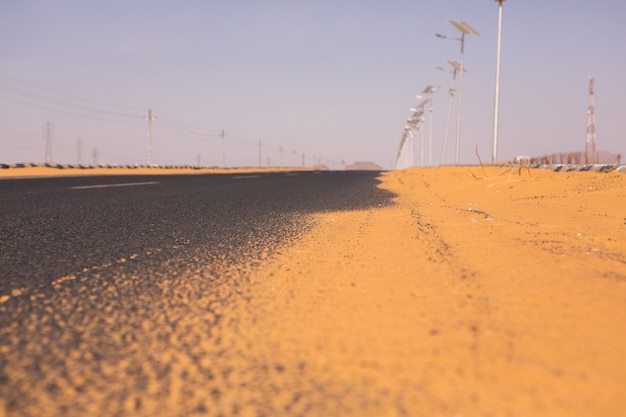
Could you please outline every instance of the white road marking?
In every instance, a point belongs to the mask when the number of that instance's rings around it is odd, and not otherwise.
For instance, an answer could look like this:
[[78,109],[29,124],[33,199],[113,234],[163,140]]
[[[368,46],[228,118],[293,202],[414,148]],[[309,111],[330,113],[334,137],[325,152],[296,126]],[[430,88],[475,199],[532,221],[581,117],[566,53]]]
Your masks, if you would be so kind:
[[260,175],[242,175],[238,176],[234,176],[230,178],[232,179],[247,179],[256,178],[260,178]]
[[92,189],[101,188],[122,187],[135,186],[148,185],[152,185],[159,184],[159,182],[139,182],[135,183],[125,183],[107,184],[93,185],[79,186],[75,186],[69,188],[71,189]]
[[299,173],[287,173],[286,176],[298,176],[302,174]]

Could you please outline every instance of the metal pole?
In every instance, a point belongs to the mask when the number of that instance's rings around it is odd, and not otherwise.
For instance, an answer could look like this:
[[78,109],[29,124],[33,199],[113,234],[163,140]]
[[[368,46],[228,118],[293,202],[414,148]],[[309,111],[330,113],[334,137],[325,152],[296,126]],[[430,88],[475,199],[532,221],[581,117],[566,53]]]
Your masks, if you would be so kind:
[[431,99],[429,109],[429,166],[432,166],[432,114],[433,110],[432,101],[432,92],[430,95]]
[[151,109],[149,109],[148,114],[148,165],[151,166],[152,164],[153,145],[152,144],[152,119],[153,121]]
[[459,93],[457,111],[456,153],[455,162],[458,166],[460,157],[461,118],[462,104],[463,72],[464,72],[464,40],[466,34],[479,35],[479,33],[464,21],[455,21],[449,20],[448,22],[456,29],[461,32],[461,38],[453,38],[437,34],[436,36],[441,38],[457,40],[461,42],[460,64],[458,64],[458,68],[454,65],[456,69],[460,72],[459,85]]
[[409,144],[408,142],[409,148],[409,167],[412,167],[413,165],[414,158],[413,143],[413,135],[412,130],[409,130]]
[[450,97],[449,101],[447,117],[445,133],[444,137],[444,141],[442,155],[441,164],[443,165],[445,163],[445,159],[448,139],[449,135],[449,131],[451,114],[452,105],[453,103],[454,89],[450,88]]
[[492,164],[496,164],[497,160],[497,150],[499,127],[499,113],[500,79],[501,44],[502,26],[502,22],[503,2],[506,0],[496,0],[499,4],[498,32],[497,41],[496,73],[495,99],[494,110],[493,146]]
[[420,165],[423,166],[425,165],[424,156],[424,136],[425,119],[422,114],[419,121],[418,124],[418,130],[420,122],[422,126],[421,130],[420,145]]
[[225,168],[225,132],[223,128],[221,132],[222,146],[222,168]]
[[465,33],[462,33],[461,38],[460,72],[459,83],[459,90],[457,108],[457,120],[456,141],[456,145],[455,164],[459,166],[460,152],[461,121],[462,97],[462,88],[464,68],[464,39]]
[[45,133],[45,163],[49,164],[53,164],[52,151],[51,141],[53,134],[53,127],[51,123],[52,122],[47,121],[45,125],[44,131]]
[[452,84],[449,91],[450,96],[447,115],[445,132],[441,163],[442,165],[445,163],[445,159],[446,153],[449,134],[450,122],[452,108],[453,102],[454,94],[456,90],[456,70],[454,70],[453,75],[453,79]]

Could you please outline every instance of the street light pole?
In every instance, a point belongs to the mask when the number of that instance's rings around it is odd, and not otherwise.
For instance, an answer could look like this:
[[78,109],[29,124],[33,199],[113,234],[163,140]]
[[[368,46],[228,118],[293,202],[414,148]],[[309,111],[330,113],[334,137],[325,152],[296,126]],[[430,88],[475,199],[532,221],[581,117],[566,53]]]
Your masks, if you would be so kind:
[[409,156],[408,167],[411,168],[414,166],[414,160],[413,139],[413,135],[412,130],[408,130],[408,146]]
[[[425,118],[424,117],[425,106],[432,100],[428,99],[425,99],[413,108],[410,108],[410,111],[414,112],[411,117],[411,118],[406,121],[417,131],[416,140],[420,140],[419,132],[421,123],[422,127],[420,147],[420,163],[422,166],[425,165],[424,160],[424,130],[423,132]],[[416,95],[416,98],[422,99],[422,95]]]
[[[457,83],[456,78],[456,74],[460,71],[461,65],[455,61],[448,60],[448,64],[452,66],[453,70],[449,72],[453,75],[452,79],[452,83],[449,90],[449,99],[447,116],[446,121],[446,126],[443,146],[441,164],[443,165],[445,162],[446,153],[450,127],[450,122],[452,110],[453,101]],[[441,67],[436,67],[445,72],[445,69]],[[463,71],[468,72],[467,68],[463,68]]]
[[457,108],[457,116],[456,147],[455,164],[458,165],[460,160],[460,148],[461,126],[462,97],[463,91],[464,56],[464,39],[466,34],[480,35],[479,33],[466,23],[462,21],[449,21],[449,23],[461,32],[461,48],[460,63],[459,86]]
[[463,75],[464,69],[464,40],[466,34],[479,35],[479,33],[464,21],[457,21],[449,20],[448,22],[456,29],[461,32],[461,38],[453,38],[438,34],[435,36],[448,39],[457,40],[461,42],[460,67],[457,112],[457,120],[456,143],[455,165],[459,165],[460,155],[461,120],[462,102]]
[[452,85],[449,91],[449,95],[450,95],[449,99],[447,116],[446,121],[446,127],[444,137],[444,141],[443,146],[441,163],[442,165],[445,163],[445,159],[448,140],[449,134],[450,120],[453,101],[455,91],[456,77],[456,72],[455,70]]
[[421,92],[429,97],[429,122],[428,120],[429,125],[429,155],[428,162],[429,166],[432,166],[432,115],[433,111],[432,98],[433,93],[437,91],[439,87],[435,86],[429,85]]
[[422,124],[420,143],[421,146],[420,151],[420,158],[421,166],[425,166],[424,150],[425,134],[425,118],[422,114],[422,117],[420,118],[421,126]]
[[459,83],[459,87],[457,105],[457,118],[456,135],[455,158],[455,165],[459,165],[460,159],[460,148],[461,126],[462,97],[463,93],[463,84],[464,50],[464,32],[461,37],[462,38],[461,43],[460,66]]
[[495,94],[494,115],[493,142],[492,164],[497,163],[497,150],[499,127],[499,109],[500,87],[500,72],[501,50],[502,20],[503,6],[504,0],[495,0],[499,5],[498,27],[497,46],[496,69],[496,79]]

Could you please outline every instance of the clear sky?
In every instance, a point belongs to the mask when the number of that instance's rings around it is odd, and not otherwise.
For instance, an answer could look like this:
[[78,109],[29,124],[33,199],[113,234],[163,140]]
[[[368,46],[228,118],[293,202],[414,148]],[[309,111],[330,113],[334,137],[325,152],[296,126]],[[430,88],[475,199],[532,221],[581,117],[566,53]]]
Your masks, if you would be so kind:
[[[442,86],[434,96],[433,162],[440,162],[451,74],[436,69],[448,60],[459,60],[460,42],[436,38],[435,33],[457,35],[447,19],[464,20],[481,34],[466,38],[461,147],[461,163],[477,163],[474,150],[477,145],[484,162],[491,159],[498,6],[493,0],[306,0],[163,1],[159,0],[3,0],[0,4],[0,162],[43,162],[45,158],[44,124],[48,121],[53,125],[52,154],[54,163],[77,163],[80,137],[82,163],[92,163],[95,148],[100,163],[147,163],[148,108],[153,110],[153,162],[160,164],[194,164],[221,165],[221,128],[226,132],[225,162],[227,166],[258,165],[258,141],[263,142],[263,164],[301,165],[303,153],[307,164],[362,160],[373,161],[388,169],[395,160],[405,122],[418,94],[429,84]],[[537,156],[557,152],[584,151],[586,129],[589,75],[596,78],[596,116],[598,149],[626,155],[626,136],[621,122],[626,116],[626,2],[615,0],[509,0],[504,3],[501,90],[499,160],[508,160],[517,155]],[[453,162],[453,142],[448,148],[446,163]],[[454,122],[450,139],[455,139]]]

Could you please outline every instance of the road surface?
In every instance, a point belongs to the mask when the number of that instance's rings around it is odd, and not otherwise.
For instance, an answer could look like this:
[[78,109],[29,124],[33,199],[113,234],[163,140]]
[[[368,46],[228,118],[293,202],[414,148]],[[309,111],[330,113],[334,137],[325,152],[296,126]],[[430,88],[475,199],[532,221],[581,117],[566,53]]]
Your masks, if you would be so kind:
[[[247,272],[310,228],[310,214],[389,205],[392,194],[376,188],[378,173],[340,172],[288,172],[282,173],[207,175],[90,177],[0,180],[0,399],[0,415],[144,415],[154,414],[158,398],[177,394],[181,388],[175,384],[189,384],[189,391],[197,381],[218,378],[210,363],[220,351],[214,328],[232,319],[221,314],[229,300],[248,297]],[[191,410],[202,414],[209,410],[220,393],[216,390]]]

